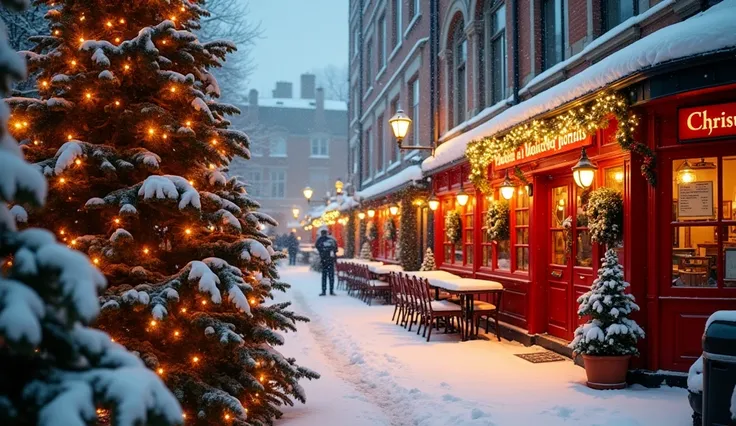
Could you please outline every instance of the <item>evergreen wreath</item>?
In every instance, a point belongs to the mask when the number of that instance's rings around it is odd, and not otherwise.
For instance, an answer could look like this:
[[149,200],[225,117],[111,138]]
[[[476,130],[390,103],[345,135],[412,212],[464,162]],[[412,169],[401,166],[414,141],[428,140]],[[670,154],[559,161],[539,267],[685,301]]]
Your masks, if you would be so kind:
[[620,244],[623,238],[623,198],[621,193],[613,188],[602,187],[591,192],[587,205],[588,228],[593,241],[600,243],[605,244],[607,248],[615,248]]
[[370,242],[374,241],[378,236],[378,231],[374,222],[372,221],[371,221],[367,223],[366,227],[366,231],[365,235],[366,239]]
[[509,203],[504,201],[496,201],[490,205],[485,218],[485,224],[488,236],[490,240],[496,242],[508,240],[510,231],[509,226],[509,220],[510,210]]
[[461,215],[455,211],[451,211],[446,214],[445,219],[445,231],[447,239],[450,243],[456,244],[461,241],[462,227],[462,222]]
[[397,237],[397,230],[396,225],[393,219],[389,218],[384,224],[383,229],[383,239],[386,241],[396,241]]

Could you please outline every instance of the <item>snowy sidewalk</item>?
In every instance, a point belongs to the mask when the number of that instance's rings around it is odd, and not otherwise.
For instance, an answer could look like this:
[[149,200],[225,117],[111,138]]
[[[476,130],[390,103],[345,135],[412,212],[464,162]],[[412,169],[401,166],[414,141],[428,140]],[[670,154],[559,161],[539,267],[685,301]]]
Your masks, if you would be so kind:
[[287,335],[283,355],[296,357],[299,363],[320,372],[322,379],[304,384],[307,394],[307,404],[289,408],[280,424],[285,426],[402,425],[432,426],[437,425],[485,425],[508,426],[543,425],[591,425],[620,426],[649,425],[686,426],[692,424],[686,390],[674,388],[647,389],[637,385],[621,391],[594,391],[585,387],[585,372],[570,361],[532,364],[513,355],[543,350],[537,347],[528,348],[514,342],[480,341],[460,342],[457,335],[437,333],[430,343],[390,321],[394,306],[370,306],[339,291],[339,297],[319,297],[319,275],[303,267],[285,267],[281,269],[282,279],[291,284],[293,289],[284,297],[293,301],[295,310],[312,318],[312,323],[300,326],[296,335]]

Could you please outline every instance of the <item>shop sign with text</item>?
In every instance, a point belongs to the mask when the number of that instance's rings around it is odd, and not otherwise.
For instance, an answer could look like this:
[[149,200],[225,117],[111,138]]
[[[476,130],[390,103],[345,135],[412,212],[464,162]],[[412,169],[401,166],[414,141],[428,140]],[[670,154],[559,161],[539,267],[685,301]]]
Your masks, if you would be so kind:
[[679,140],[684,141],[736,136],[736,102],[721,104],[679,109],[678,122]]
[[592,137],[581,131],[577,131],[557,138],[546,138],[541,141],[525,143],[515,151],[495,158],[494,162],[495,168],[506,168],[514,166],[523,162],[546,157],[556,154],[565,152],[586,146],[592,144]]

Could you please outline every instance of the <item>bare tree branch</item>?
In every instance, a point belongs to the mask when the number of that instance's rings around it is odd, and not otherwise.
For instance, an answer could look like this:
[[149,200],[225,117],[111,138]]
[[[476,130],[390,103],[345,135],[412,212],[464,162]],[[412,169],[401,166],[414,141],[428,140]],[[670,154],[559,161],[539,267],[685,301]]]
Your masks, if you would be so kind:
[[317,87],[322,87],[325,91],[325,95],[326,99],[337,100],[347,102],[349,98],[348,65],[346,64],[341,66],[329,65],[321,69],[313,71],[316,76]]

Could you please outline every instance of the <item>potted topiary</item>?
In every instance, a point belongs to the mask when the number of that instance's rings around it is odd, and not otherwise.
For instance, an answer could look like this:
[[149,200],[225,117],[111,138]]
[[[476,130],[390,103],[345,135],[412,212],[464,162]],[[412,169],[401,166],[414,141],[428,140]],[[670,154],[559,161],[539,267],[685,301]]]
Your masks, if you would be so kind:
[[626,376],[631,355],[638,355],[637,340],[644,337],[644,332],[635,321],[628,318],[631,313],[640,310],[632,295],[625,293],[630,284],[625,282],[622,268],[618,261],[616,249],[622,241],[623,219],[623,199],[619,192],[609,188],[601,188],[591,193],[587,208],[589,232],[593,241],[604,244],[607,249],[596,279],[591,289],[577,300],[579,304],[578,316],[589,318],[587,322],[576,329],[573,340],[569,345],[575,354],[582,354],[589,387],[596,389],[620,389],[626,387]]

